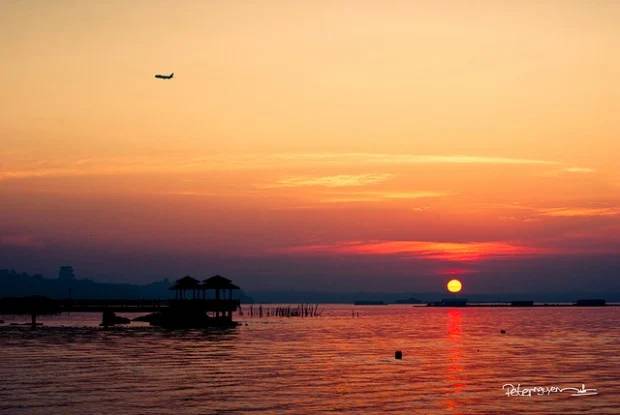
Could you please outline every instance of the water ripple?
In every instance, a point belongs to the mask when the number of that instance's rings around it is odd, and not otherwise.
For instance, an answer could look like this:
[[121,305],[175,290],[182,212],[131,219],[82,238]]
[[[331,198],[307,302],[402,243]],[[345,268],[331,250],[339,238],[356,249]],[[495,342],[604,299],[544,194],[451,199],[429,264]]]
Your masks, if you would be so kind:
[[[0,414],[163,414],[177,411],[187,414],[305,414],[309,413],[468,414],[523,413],[554,414],[618,414],[620,406],[620,329],[618,308],[522,309],[483,308],[449,309],[398,306],[380,307],[355,307],[362,317],[351,318],[351,306],[326,306],[320,319],[238,317],[243,324],[232,330],[215,332],[200,330],[166,331],[144,326],[103,330],[98,327],[99,315],[77,314],[42,319],[46,326],[36,330],[6,324],[0,327]],[[507,383],[527,385],[585,386],[599,389],[599,396],[573,397],[566,393],[547,396],[505,397],[501,386]],[[403,350],[404,361],[393,360],[394,350]]]

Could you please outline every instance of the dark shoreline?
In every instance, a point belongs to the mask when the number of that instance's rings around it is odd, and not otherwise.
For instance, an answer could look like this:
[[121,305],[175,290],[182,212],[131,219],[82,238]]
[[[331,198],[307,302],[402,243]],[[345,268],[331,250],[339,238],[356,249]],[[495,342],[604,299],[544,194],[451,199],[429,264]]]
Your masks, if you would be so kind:
[[620,306],[620,303],[608,303],[604,305],[589,305],[567,304],[542,304],[522,305],[500,304],[469,303],[464,305],[451,305],[447,304],[443,305],[437,304],[428,304],[412,305],[415,307],[501,307],[516,308],[549,307],[562,307],[585,308],[612,307],[616,307]]

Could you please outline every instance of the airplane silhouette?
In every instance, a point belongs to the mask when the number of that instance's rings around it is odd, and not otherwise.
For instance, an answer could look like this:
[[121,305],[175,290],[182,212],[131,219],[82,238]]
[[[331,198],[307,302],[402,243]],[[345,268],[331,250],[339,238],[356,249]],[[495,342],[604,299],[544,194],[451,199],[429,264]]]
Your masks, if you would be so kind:
[[174,73],[170,73],[169,75],[160,74],[156,74],[154,77],[158,79],[172,79],[174,75]]

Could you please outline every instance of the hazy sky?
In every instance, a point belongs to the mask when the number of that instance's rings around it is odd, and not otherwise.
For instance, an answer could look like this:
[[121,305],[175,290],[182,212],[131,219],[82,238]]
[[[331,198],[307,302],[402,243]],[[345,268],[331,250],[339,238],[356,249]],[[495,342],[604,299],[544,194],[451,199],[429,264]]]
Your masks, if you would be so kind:
[[[513,291],[620,290],[620,141],[620,2],[612,1],[208,1],[6,1],[0,2],[0,67],[0,267],[53,275],[60,264],[73,264],[80,276],[114,281],[145,281],[188,274],[200,277],[223,273],[248,289],[345,290],[439,290],[450,276],[462,277],[466,292]],[[173,81],[155,80],[153,74],[175,72]]]

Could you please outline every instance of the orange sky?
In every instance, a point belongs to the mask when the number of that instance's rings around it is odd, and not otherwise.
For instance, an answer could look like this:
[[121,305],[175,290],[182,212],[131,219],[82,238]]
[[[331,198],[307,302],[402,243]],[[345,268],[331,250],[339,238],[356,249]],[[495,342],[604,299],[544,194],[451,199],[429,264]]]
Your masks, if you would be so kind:
[[[312,287],[315,281],[328,281],[332,290],[355,283],[357,289],[376,289],[378,271],[386,275],[384,288],[432,289],[447,269],[461,269],[480,291],[493,286],[489,262],[528,263],[563,287],[563,271],[538,268],[541,262],[582,257],[581,276],[596,274],[611,287],[620,287],[610,276],[620,269],[616,264],[598,272],[586,265],[613,262],[620,250],[620,174],[618,167],[620,120],[620,2],[562,1],[500,2],[261,1],[7,2],[0,3],[2,90],[0,102],[0,266],[51,274],[60,263],[72,263],[87,276],[105,279],[143,281],[176,274],[230,272],[251,287]],[[156,72],[176,72],[173,81],[154,80]],[[152,258],[167,258],[163,266]]]

